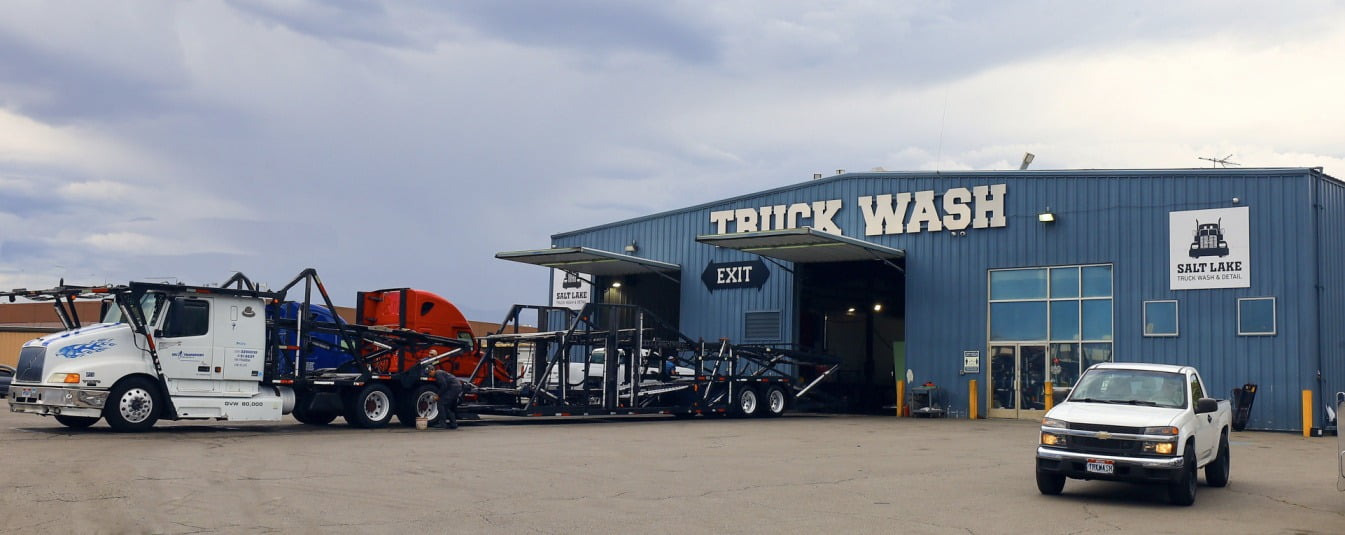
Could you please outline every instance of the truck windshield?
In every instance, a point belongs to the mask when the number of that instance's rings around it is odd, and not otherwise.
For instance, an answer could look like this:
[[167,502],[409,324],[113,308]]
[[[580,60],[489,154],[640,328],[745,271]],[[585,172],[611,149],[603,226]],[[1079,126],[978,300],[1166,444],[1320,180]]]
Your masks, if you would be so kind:
[[[145,294],[140,301],[139,306],[143,311],[148,325],[152,326],[156,322],[164,301],[164,297],[163,293],[151,292]],[[102,321],[104,323],[122,323],[124,320],[122,312],[120,307],[114,305],[109,307]]]
[[1087,371],[1070,394],[1069,401],[1080,402],[1118,403],[1175,408],[1187,408],[1187,402],[1184,375],[1176,373],[1137,370],[1104,369]]

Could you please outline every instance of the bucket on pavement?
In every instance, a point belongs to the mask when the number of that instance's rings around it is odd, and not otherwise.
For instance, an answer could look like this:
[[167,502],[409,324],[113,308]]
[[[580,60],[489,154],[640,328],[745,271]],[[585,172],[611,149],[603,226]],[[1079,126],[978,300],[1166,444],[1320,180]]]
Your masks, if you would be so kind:
[[415,420],[415,428],[418,430],[424,430],[428,429],[428,417],[417,417]]

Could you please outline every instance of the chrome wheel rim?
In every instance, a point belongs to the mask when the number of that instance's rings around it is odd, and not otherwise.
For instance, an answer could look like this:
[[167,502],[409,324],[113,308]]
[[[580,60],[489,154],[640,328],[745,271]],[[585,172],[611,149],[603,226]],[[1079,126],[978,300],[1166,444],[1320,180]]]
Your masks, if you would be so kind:
[[386,417],[389,413],[390,400],[385,392],[379,391],[373,391],[366,396],[364,402],[364,410],[367,417],[371,420],[376,421],[380,421]]
[[416,412],[418,417],[423,417],[433,419],[437,417],[438,405],[433,401],[434,397],[433,392],[424,392],[416,399]]
[[122,418],[129,423],[140,423],[146,421],[154,410],[153,399],[149,391],[142,388],[133,388],[126,391],[118,401],[119,412]]
[[757,398],[755,393],[751,390],[747,390],[742,394],[740,407],[743,412],[747,414],[755,412],[757,405]]
[[779,414],[784,411],[785,401],[785,395],[779,390],[773,390],[769,393],[768,398],[769,410],[774,414]]

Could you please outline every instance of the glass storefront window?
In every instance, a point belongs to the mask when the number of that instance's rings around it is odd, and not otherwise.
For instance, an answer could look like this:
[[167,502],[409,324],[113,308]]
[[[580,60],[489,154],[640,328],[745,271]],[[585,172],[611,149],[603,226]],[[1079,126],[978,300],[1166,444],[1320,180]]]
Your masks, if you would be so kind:
[[1086,298],[1089,297],[1112,297],[1112,271],[1111,266],[1103,266],[1087,266],[1081,268],[1082,276],[1082,296]]
[[1081,370],[1080,366],[1079,345],[1072,343],[1052,343],[1050,347],[1050,376],[1054,387],[1072,387],[1079,377]]
[[1143,305],[1143,334],[1148,337],[1163,336],[1178,336],[1178,308],[1177,301],[1145,301]]
[[1112,343],[1086,343],[1082,345],[1083,367],[1085,370],[1093,365],[1112,361]]
[[1079,340],[1080,333],[1079,316],[1079,301],[1068,300],[1066,301],[1051,301],[1050,306],[1050,340]]
[[1276,335],[1276,322],[1275,297],[1266,298],[1244,298],[1238,300],[1238,335]]
[[999,270],[990,272],[990,300],[1044,299],[1047,294],[1047,269],[1022,269],[1020,270]]
[[1038,340],[1045,340],[1047,335],[1047,303],[1043,301],[1016,302],[990,303],[990,340],[995,341],[1006,341],[1017,340],[1021,341]]
[[1053,298],[1075,298],[1079,297],[1079,270],[1076,266],[1066,268],[1050,268],[1050,284],[1051,282],[1050,295]]
[[1086,340],[1112,340],[1112,300],[1108,299],[1081,300],[1082,315],[1082,337]]

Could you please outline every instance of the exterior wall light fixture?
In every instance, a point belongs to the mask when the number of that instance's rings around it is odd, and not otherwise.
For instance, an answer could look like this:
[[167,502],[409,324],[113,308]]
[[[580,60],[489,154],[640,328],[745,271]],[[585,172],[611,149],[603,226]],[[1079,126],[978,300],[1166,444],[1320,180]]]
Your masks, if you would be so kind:
[[1044,223],[1051,223],[1055,221],[1055,216],[1053,212],[1048,210],[1038,214],[1038,221]]
[[638,246],[637,241],[633,240],[623,248],[626,253],[634,253],[638,251]]

